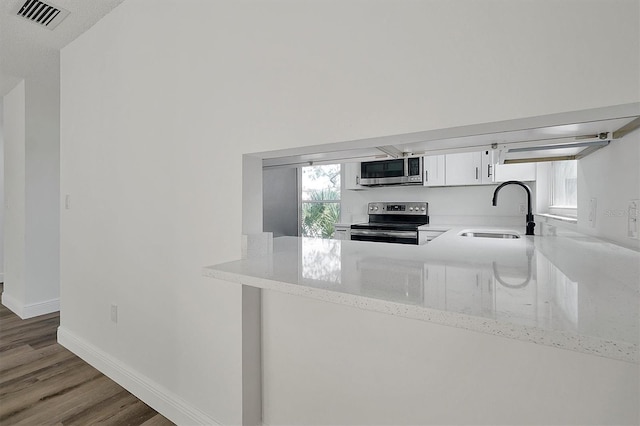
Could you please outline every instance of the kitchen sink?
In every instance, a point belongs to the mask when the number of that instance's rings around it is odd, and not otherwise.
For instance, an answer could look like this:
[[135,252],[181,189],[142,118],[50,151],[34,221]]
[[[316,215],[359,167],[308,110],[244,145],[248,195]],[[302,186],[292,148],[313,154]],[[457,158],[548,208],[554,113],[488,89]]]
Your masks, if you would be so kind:
[[490,238],[505,239],[518,239],[522,237],[517,232],[507,231],[473,230],[468,230],[460,233],[459,236],[470,237]]

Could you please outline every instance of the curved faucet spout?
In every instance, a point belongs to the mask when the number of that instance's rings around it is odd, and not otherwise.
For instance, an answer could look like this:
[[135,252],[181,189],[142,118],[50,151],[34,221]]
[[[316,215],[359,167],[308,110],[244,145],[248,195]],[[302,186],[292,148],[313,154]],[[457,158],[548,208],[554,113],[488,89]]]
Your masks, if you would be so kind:
[[497,206],[497,197],[500,190],[504,187],[508,185],[518,185],[522,187],[526,190],[527,194],[527,204],[526,227],[526,235],[534,235],[534,229],[535,225],[534,218],[532,213],[531,196],[531,190],[527,185],[522,182],[518,181],[508,181],[499,185],[495,190],[493,195],[492,204],[493,206]]

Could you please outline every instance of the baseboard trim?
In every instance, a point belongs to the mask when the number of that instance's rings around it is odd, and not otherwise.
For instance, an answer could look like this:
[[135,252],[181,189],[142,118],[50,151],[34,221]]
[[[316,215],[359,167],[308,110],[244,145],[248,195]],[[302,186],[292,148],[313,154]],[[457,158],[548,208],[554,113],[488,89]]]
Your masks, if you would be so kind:
[[20,318],[25,319],[60,311],[60,300],[61,299],[57,298],[46,301],[30,304],[24,306],[23,314],[25,315]]
[[30,304],[23,304],[8,294],[3,290],[2,297],[2,304],[12,311],[22,319],[27,319],[59,311],[60,309],[60,302],[59,298],[49,300]]
[[191,405],[172,392],[158,384],[149,378],[137,372],[93,345],[85,341],[60,325],[57,335],[59,343],[110,378],[167,418],[178,425],[221,425],[205,413]]
[[16,299],[12,297],[4,290],[1,297],[1,303],[7,308],[17,315],[23,320],[23,304]]

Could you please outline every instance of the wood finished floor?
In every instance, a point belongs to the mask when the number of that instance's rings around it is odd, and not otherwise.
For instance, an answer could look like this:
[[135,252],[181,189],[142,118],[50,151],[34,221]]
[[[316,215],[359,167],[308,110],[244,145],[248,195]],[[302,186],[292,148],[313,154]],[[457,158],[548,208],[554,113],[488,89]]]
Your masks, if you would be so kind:
[[0,425],[91,425],[95,424],[161,426],[173,424],[113,381],[57,343],[56,333],[59,322],[58,313],[22,320],[0,303]]

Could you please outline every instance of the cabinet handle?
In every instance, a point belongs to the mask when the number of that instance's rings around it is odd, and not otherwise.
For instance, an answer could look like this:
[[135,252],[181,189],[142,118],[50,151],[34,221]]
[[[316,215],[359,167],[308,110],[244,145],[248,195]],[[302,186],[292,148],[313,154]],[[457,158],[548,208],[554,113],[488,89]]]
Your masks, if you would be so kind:
[[491,172],[492,166],[490,163],[488,166],[488,176],[486,176],[490,178],[492,176]]
[[425,180],[427,183],[429,179],[428,178],[428,170],[425,170]]
[[359,185],[359,176],[356,176],[356,185]]
[[475,179],[478,180],[479,178],[479,169],[477,166],[475,169]]

